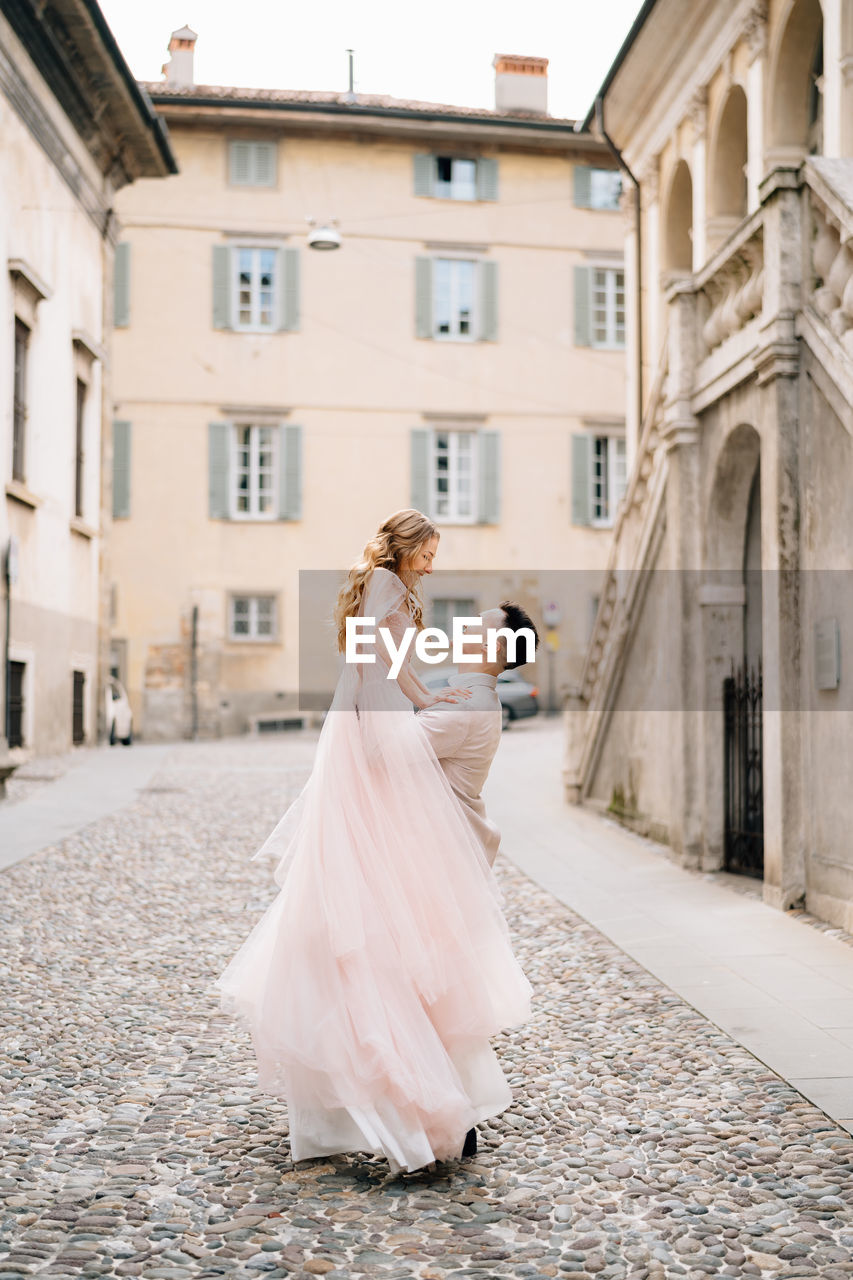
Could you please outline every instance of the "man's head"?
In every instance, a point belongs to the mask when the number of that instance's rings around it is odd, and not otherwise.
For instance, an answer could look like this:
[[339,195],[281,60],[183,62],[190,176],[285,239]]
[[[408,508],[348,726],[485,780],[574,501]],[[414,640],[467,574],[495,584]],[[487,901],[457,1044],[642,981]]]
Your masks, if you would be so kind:
[[[482,661],[498,671],[514,669],[534,660],[539,638],[537,630],[529,616],[520,606],[506,599],[496,608],[484,611],[480,616],[483,624]],[[514,650],[508,648],[508,636],[501,634],[498,638],[495,664],[489,663],[488,650],[488,632],[492,630],[516,632],[527,630],[531,635],[516,635]]]

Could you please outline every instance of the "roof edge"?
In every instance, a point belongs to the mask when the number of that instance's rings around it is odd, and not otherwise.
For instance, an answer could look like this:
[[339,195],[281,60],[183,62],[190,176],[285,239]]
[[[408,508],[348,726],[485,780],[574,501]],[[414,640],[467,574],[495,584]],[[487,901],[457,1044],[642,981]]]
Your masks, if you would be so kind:
[[605,97],[641,30],[658,0],[645,0],[605,76],[581,125],[581,129],[585,132],[591,131],[592,122],[595,114],[596,103]]

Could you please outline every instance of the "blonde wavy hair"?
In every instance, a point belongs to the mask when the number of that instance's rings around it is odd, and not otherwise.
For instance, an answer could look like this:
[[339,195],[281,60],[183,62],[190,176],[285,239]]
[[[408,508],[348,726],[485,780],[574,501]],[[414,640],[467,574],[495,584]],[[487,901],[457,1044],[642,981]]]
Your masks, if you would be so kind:
[[361,559],[352,566],[337,598],[334,614],[337,631],[337,647],[340,652],[345,652],[346,618],[356,616],[363,597],[366,583],[374,568],[383,567],[397,574],[407,587],[407,603],[415,626],[420,631],[423,627],[423,605],[416,588],[418,578],[406,568],[412,559],[430,538],[440,536],[437,527],[427,516],[415,509],[403,509],[389,516],[366,545]]

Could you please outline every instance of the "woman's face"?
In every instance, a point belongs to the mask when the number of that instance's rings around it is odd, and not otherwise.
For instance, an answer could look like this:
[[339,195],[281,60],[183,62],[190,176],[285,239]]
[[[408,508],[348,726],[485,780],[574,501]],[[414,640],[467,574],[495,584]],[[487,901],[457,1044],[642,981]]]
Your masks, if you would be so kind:
[[405,567],[419,577],[424,574],[431,574],[434,558],[437,552],[439,537],[434,535],[426,541],[410,559],[409,563]]

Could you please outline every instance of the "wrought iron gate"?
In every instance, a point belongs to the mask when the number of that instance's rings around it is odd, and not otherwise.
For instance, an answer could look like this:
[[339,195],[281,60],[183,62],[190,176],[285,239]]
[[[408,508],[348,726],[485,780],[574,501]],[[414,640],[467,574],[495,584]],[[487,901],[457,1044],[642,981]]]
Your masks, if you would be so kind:
[[760,656],[756,669],[732,668],[732,675],[723,680],[724,726],[724,803],[725,809],[724,864],[726,870],[759,878],[763,878],[763,796],[762,773],[762,669]]

